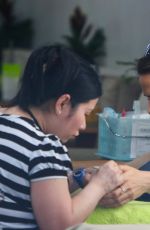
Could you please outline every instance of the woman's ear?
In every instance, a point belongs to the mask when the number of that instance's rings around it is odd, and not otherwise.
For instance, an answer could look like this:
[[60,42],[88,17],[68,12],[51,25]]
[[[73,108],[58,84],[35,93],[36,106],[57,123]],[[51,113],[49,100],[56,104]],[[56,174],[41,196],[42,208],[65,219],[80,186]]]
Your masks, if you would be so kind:
[[61,96],[57,99],[57,100],[55,104],[55,111],[57,115],[59,115],[63,112],[66,107],[66,106],[70,106],[70,104],[71,96],[69,94],[65,94]]

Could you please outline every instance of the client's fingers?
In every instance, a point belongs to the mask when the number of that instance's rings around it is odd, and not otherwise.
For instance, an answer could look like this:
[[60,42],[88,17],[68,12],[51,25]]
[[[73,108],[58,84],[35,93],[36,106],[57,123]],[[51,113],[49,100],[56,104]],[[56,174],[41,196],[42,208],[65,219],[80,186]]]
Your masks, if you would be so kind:
[[120,187],[114,191],[104,197],[103,198],[100,202],[100,205],[103,207],[117,207],[122,205],[132,200],[133,199],[133,195],[130,189],[129,189],[124,185]]

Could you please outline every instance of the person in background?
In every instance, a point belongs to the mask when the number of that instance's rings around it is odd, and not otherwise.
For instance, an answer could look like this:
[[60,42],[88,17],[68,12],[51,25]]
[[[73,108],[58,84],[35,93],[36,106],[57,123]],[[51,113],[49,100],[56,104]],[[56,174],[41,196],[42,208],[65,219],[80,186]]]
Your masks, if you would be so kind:
[[[9,102],[7,106],[0,108],[0,228],[5,229],[23,229],[62,230],[68,227],[82,222],[89,216],[103,196],[124,183],[122,171],[114,161],[110,161],[97,169],[88,182],[88,172],[84,169],[80,169],[73,171],[71,160],[67,149],[64,143],[71,139],[79,135],[80,131],[86,128],[86,118],[94,108],[101,94],[101,84],[97,74],[90,64],[68,49],[61,46],[46,46],[33,51],[27,62],[16,97]],[[76,195],[72,196],[70,192],[80,187],[83,188]]]
[[[103,197],[104,198],[100,201],[100,205],[104,207],[117,207],[126,203],[130,201],[138,198],[139,200],[150,201],[150,153],[136,160],[131,163],[131,165],[137,164],[138,167],[139,163],[139,162],[143,162],[143,157],[145,161],[147,161],[139,170],[135,168],[128,165],[120,165],[120,169],[122,170],[124,174],[125,182],[121,187],[119,187],[112,192]],[[148,111],[150,114],[150,46],[149,44],[146,50],[145,56],[144,56],[138,60],[137,65],[137,70],[139,77],[139,82],[141,86],[144,96],[146,96],[148,100]],[[142,196],[140,195],[145,194]]]

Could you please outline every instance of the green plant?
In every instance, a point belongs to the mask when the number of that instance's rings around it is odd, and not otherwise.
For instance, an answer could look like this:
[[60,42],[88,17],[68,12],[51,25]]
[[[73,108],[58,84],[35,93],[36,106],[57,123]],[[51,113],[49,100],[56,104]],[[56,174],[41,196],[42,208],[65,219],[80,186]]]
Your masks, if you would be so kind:
[[129,62],[131,61],[117,61],[116,63],[119,65],[126,66],[128,67],[123,73],[121,76],[123,80],[127,83],[129,83],[134,79],[133,74],[133,73],[131,75],[131,71],[132,73],[133,71],[136,72],[136,70],[137,60],[135,59],[136,60]]
[[11,47],[18,48],[30,48],[32,44],[33,32],[33,26],[32,21],[31,19],[27,19],[20,21],[19,22],[14,14],[14,5],[15,1],[7,0],[0,0],[0,16],[1,20],[0,29],[0,48],[2,49]]
[[70,23],[71,35],[67,35],[63,36],[70,48],[71,48],[77,53],[84,58],[90,62],[90,63],[95,64],[99,61],[101,61],[104,56],[106,55],[105,44],[106,38],[103,29],[98,28],[94,30],[94,28],[92,24],[87,24],[87,15],[85,15],[79,7],[76,7],[73,13],[70,17],[69,21]]

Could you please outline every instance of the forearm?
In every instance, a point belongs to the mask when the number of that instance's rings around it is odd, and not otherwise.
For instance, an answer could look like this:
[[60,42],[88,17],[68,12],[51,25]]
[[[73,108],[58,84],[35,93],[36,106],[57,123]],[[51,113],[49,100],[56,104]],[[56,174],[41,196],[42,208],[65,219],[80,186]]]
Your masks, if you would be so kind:
[[[113,190],[120,185],[123,184],[124,180],[122,176],[122,173],[119,168],[116,167],[118,165],[115,165],[117,171],[116,170],[115,175],[118,179],[119,181],[119,185],[118,182],[117,182],[114,187],[114,181],[110,177],[104,176],[102,169],[103,171],[106,165],[106,168],[108,164],[117,164],[114,162],[108,162],[110,163],[106,164],[99,169],[99,167],[97,166],[93,168],[92,169],[93,173],[89,182],[85,188],[78,194],[73,198],[73,214],[74,220],[78,223],[84,220],[94,209],[103,196]],[[95,178],[99,179],[98,180],[95,184]],[[109,177],[109,182],[108,180]],[[99,184],[98,182],[99,180]]]
[[[115,162],[111,161],[110,162],[101,167],[95,174],[91,176],[91,178],[89,182],[85,188],[78,193],[74,194],[74,196],[70,196],[68,188],[68,183],[66,179],[67,178],[50,179],[38,181],[31,184],[32,204],[33,209],[38,223],[41,229],[45,230],[50,229],[65,229],[70,226],[83,222],[95,208],[101,198],[106,194],[123,183],[123,180],[121,171]],[[55,220],[57,215],[57,221]]]
[[95,208],[98,203],[99,199],[101,199],[104,195],[105,192],[104,191],[103,186],[99,186],[95,184],[90,182],[80,193],[72,198],[73,214],[72,212],[73,218],[73,224],[75,224],[83,222],[92,212]]

